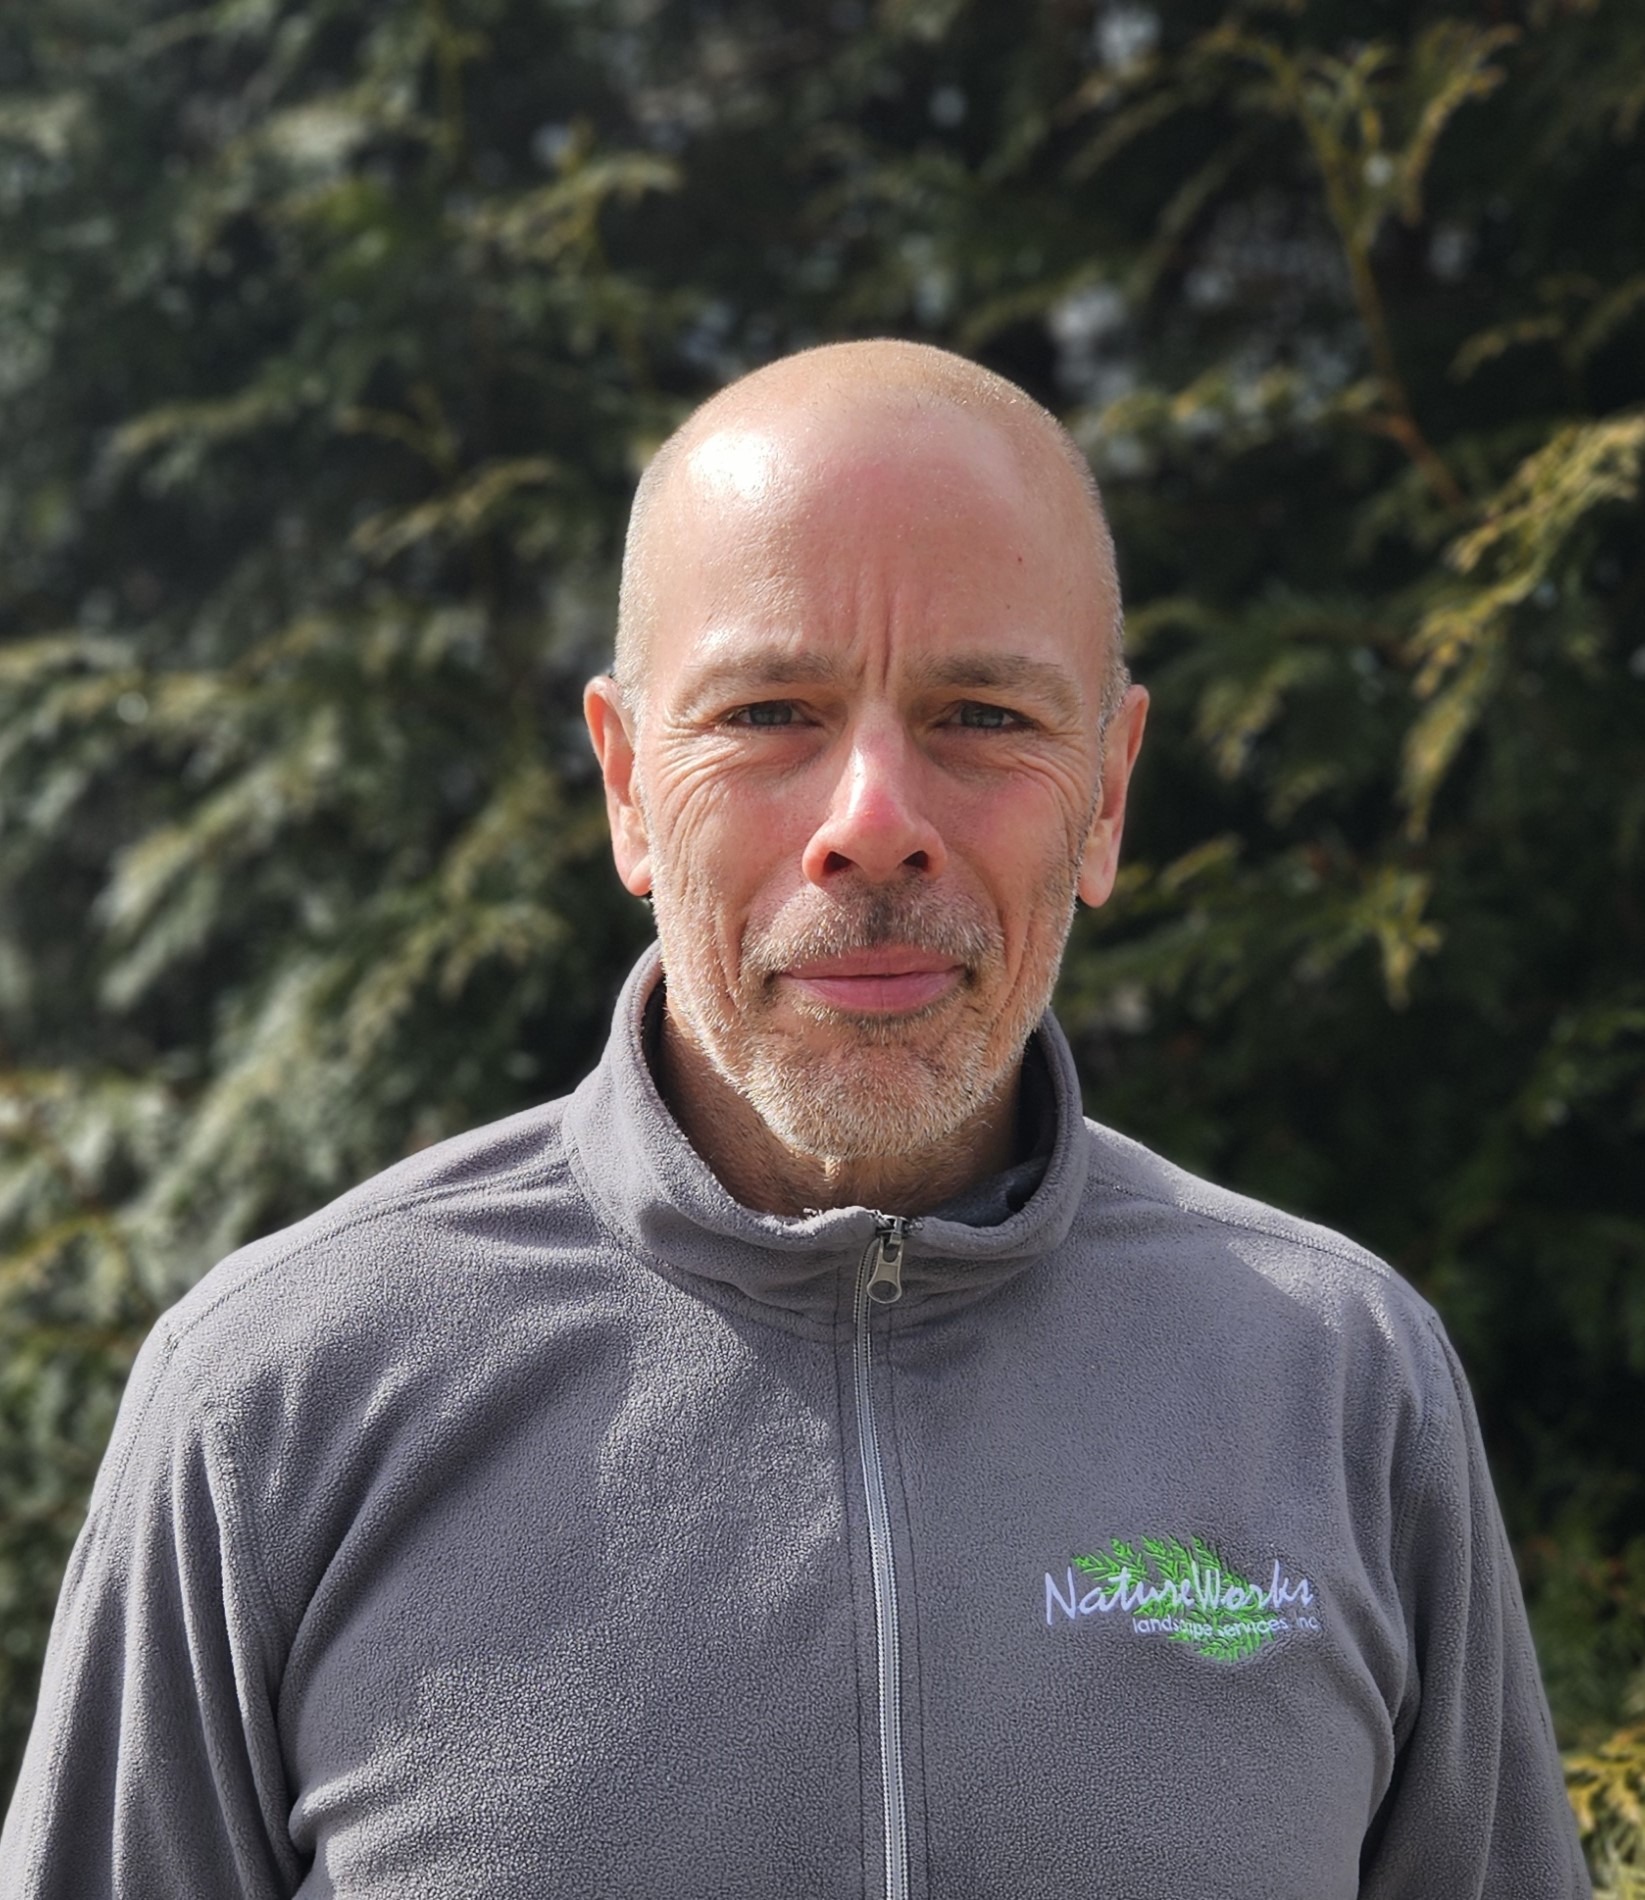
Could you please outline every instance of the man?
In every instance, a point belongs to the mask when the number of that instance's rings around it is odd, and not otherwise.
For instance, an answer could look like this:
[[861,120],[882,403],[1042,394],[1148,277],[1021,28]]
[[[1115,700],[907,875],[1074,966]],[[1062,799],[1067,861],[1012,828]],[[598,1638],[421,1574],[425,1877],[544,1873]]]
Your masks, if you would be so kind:
[[698,412],[647,473],[629,540],[616,671],[587,694],[622,880],[654,901],[660,950],[630,977],[603,1063],[572,1097],[410,1159],[311,1219],[226,1261],[161,1323],[138,1365],[65,1589],[35,1737],[4,1843],[5,1896],[921,1896],[1569,1897],[1587,1890],[1517,1591],[1463,1382],[1431,1311],[1384,1267],[1336,1236],[1206,1186],[1082,1117],[1068,1049],[1046,1010],[1074,903],[1107,900],[1146,700],[1124,677],[1111,546],[1084,464],[1050,418],[1009,385],[934,350],[884,342],[808,352],[744,379]]

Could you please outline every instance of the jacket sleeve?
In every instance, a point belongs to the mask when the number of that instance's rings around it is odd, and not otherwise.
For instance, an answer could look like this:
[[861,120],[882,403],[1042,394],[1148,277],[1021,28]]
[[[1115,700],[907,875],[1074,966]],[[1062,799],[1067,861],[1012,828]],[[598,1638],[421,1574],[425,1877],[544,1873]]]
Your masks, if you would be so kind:
[[1591,1894],[1512,1558],[1490,1479],[1471,1399],[1454,1353],[1436,1325],[1438,1375],[1396,1530],[1394,1559],[1409,1641],[1409,1682],[1396,1733],[1397,1753],[1392,1784],[1371,1825],[1362,1859],[1361,1900],[1574,1900]]
[[269,1900],[294,1893],[303,1873],[284,1824],[289,1805],[275,1720],[277,1674],[273,1619],[229,1462],[209,1407],[192,1387],[162,1321],[138,1358],[65,1581],[52,1631],[36,1719],[0,1847],[0,1900]]

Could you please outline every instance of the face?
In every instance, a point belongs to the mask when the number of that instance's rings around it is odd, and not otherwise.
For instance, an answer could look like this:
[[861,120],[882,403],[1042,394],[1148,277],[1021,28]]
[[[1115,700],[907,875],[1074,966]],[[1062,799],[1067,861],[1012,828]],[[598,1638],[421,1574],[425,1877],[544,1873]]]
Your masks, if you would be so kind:
[[625,722],[610,681],[590,688],[589,718],[605,773],[618,866],[629,889],[653,895],[675,1059],[710,1065],[793,1153],[841,1158],[922,1152],[961,1128],[1013,1084],[1025,1041],[1050,998],[1077,891],[1095,905],[1108,896],[1145,701],[1134,688],[1102,739],[1099,724],[1107,650],[1107,595],[1072,498],[1043,470],[1038,481],[994,427],[961,412],[926,407],[889,429],[883,414],[725,430],[702,441],[668,491],[641,719]]

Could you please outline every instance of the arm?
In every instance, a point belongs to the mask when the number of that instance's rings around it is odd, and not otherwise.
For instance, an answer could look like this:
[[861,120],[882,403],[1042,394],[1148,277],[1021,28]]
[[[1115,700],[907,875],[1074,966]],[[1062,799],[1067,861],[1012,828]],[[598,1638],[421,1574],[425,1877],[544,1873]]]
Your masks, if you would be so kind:
[[1411,1650],[1410,1686],[1399,1714],[1397,1758],[1392,1784],[1369,1829],[1361,1870],[1363,1900],[1574,1900],[1591,1892],[1568,1799],[1512,1558],[1494,1495],[1466,1382],[1447,1341],[1438,1337],[1442,1366],[1397,1527],[1394,1558]]
[[274,1625],[233,1473],[209,1407],[188,1380],[163,1321],[138,1359],[65,1581],[50,1640],[36,1720],[0,1847],[0,1900],[205,1900],[271,1900],[294,1893],[303,1871],[284,1828],[289,1803],[275,1721],[278,1658]]

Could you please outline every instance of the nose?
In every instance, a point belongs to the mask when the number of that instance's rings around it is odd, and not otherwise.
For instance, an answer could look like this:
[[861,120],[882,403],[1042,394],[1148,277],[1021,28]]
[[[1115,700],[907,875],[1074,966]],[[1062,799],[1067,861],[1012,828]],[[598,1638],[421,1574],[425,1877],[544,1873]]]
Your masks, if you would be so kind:
[[941,832],[929,812],[922,776],[924,763],[900,727],[886,726],[853,733],[826,814],[806,845],[801,866],[808,881],[820,887],[848,872],[880,884],[910,872],[931,876],[941,873],[947,859]]

